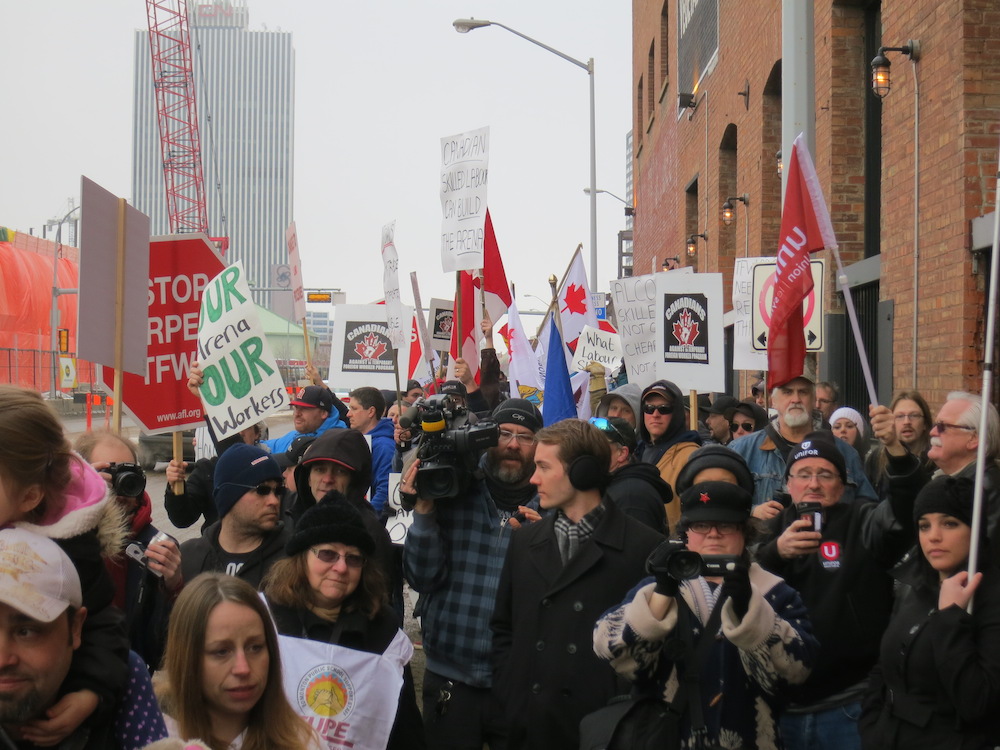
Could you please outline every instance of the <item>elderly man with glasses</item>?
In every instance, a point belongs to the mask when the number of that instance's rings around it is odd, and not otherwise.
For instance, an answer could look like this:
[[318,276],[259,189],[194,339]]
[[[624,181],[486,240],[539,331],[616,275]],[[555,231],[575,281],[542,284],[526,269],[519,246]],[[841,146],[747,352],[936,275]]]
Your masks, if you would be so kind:
[[494,609],[501,571],[512,532],[525,520],[539,520],[536,488],[529,482],[535,469],[536,432],[542,428],[542,417],[536,406],[524,399],[508,399],[497,406],[491,415],[499,430],[498,445],[487,449],[467,490],[455,497],[433,499],[420,496],[418,459],[405,472],[399,489],[404,502],[413,506],[413,522],[406,536],[403,554],[404,575],[412,588],[420,594],[419,613],[421,617],[426,667],[423,685],[423,713],[428,747],[505,747],[509,723],[491,694],[492,682],[490,619]]
[[892,579],[887,572],[915,542],[912,512],[913,493],[901,492],[890,496],[886,502],[871,502],[859,496],[848,500],[845,490],[848,480],[847,462],[829,431],[807,433],[787,456],[785,476],[792,503],[769,521],[765,539],[756,552],[759,563],[799,591],[809,612],[820,649],[810,677],[801,685],[791,686],[787,693],[788,705],[781,720],[781,731],[787,750],[848,750],[861,747],[857,726],[861,698],[867,686],[868,674],[878,659],[881,637],[892,611]]

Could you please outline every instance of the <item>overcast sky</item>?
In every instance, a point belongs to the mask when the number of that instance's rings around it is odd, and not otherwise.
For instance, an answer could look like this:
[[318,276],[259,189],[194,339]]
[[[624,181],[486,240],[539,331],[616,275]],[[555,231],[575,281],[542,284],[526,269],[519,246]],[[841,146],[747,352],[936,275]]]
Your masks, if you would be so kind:
[[[577,244],[583,241],[589,267],[589,200],[582,189],[589,184],[589,98],[587,72],[499,28],[482,28],[464,35],[454,32],[452,20],[471,16],[499,21],[585,62],[592,55],[596,62],[598,186],[625,199],[625,136],[631,121],[631,3],[557,0],[373,0],[358,3],[299,0],[248,0],[251,28],[291,31],[296,55],[295,216],[307,285],[341,287],[351,303],[366,303],[382,296],[381,225],[395,219],[404,301],[410,301],[408,272],[418,270],[423,298],[452,296],[454,275],[442,273],[440,259],[439,138],[483,126],[491,127],[488,201],[509,280],[516,283],[520,308],[539,307],[526,293],[548,298],[547,275],[562,275]],[[0,120],[0,225],[40,234],[44,221],[64,215],[71,201],[78,202],[81,173],[119,196],[130,197],[131,134],[134,30],[146,25],[145,0],[36,0],[6,3],[0,69],[4,71],[4,115]],[[599,289],[617,274],[617,232],[624,227],[623,205],[603,194],[598,197]]]

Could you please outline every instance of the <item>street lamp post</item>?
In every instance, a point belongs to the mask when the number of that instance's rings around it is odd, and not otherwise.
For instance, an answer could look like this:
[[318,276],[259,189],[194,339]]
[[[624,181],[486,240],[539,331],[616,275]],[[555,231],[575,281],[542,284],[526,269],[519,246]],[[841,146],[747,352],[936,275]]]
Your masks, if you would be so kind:
[[583,69],[588,73],[589,79],[590,111],[590,187],[589,192],[590,204],[590,283],[592,292],[597,292],[597,220],[596,153],[596,136],[594,59],[590,58],[586,63],[576,59],[558,50],[499,22],[472,18],[468,19],[457,19],[452,23],[458,33],[467,33],[471,30],[488,26],[498,26],[521,38],[538,46]]
[[52,305],[50,312],[50,327],[52,355],[51,366],[51,391],[50,396],[54,401],[57,396],[58,368],[57,364],[58,352],[58,330],[59,320],[58,299],[61,295],[77,293],[78,289],[61,289],[58,284],[58,262],[61,245],[61,238],[62,226],[79,207],[74,205],[58,222],[53,257]]

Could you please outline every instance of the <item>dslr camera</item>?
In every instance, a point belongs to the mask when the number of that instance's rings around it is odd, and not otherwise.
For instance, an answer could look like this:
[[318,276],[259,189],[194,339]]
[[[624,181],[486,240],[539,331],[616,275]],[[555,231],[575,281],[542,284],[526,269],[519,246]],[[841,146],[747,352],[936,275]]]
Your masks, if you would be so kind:
[[476,471],[483,451],[498,444],[499,428],[497,424],[487,421],[469,424],[467,409],[456,404],[449,394],[438,394],[417,401],[400,416],[399,423],[402,428],[419,431],[417,455],[421,462],[416,475],[417,496],[426,499],[441,499],[457,497],[467,490]]
[[114,494],[123,497],[141,497],[146,487],[146,476],[141,466],[136,463],[111,463],[109,467],[102,470],[111,476],[111,486]]
[[646,567],[647,573],[654,575],[661,575],[665,573],[676,581],[695,579],[701,576],[720,577],[736,570],[743,564],[739,556],[733,555],[702,555],[687,549],[684,542],[679,540],[667,540],[658,546],[647,560]]

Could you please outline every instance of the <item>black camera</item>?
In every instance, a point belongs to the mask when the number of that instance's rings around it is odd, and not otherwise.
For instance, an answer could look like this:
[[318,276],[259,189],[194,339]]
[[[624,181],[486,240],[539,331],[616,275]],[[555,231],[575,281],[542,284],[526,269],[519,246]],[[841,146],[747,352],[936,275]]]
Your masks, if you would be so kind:
[[678,581],[695,579],[701,576],[720,577],[736,570],[742,564],[739,556],[731,555],[704,555],[688,550],[684,542],[679,540],[669,540],[662,543],[649,557],[646,564],[647,573],[654,575],[666,573],[670,577]]
[[109,467],[102,470],[111,476],[111,486],[114,494],[123,497],[141,497],[146,487],[146,476],[141,466],[136,463],[111,463]]
[[416,455],[421,461],[416,478],[417,497],[432,500],[457,497],[468,489],[483,451],[498,444],[500,428],[495,423],[486,421],[473,424],[468,423],[468,409],[457,405],[448,394],[438,394],[417,401],[401,415],[399,423],[402,428],[417,430],[420,434]]

